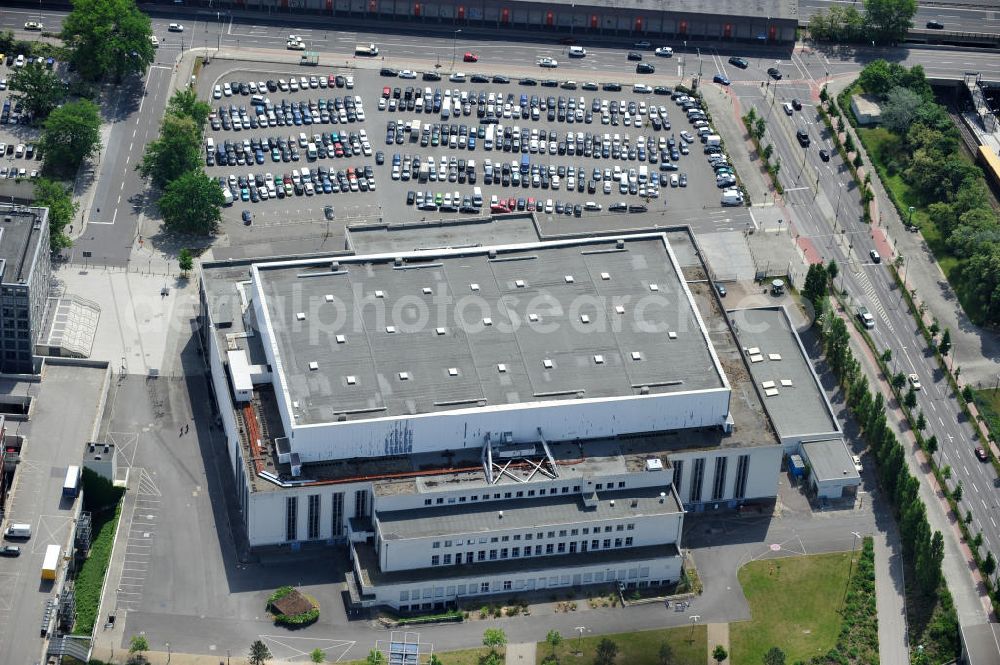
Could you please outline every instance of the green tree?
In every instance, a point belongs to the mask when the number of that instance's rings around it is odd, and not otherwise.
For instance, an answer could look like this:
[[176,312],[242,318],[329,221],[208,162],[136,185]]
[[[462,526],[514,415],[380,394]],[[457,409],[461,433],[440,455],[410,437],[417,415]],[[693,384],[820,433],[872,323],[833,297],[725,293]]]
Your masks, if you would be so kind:
[[983,536],[981,530],[975,534],[972,540],[972,543],[975,548],[979,548],[982,544],[983,540]]
[[783,651],[777,647],[771,647],[765,654],[763,658],[764,665],[785,665],[785,661],[786,657]]
[[155,52],[150,39],[152,32],[150,18],[137,8],[134,0],[73,0],[73,10],[63,21],[62,38],[72,50],[71,60],[85,80],[97,80],[108,77],[120,82],[126,75],[135,74],[142,75],[153,61]]
[[762,151],[762,155],[765,160],[769,160],[773,153],[774,149],[774,145],[769,143],[764,147]]
[[489,628],[484,631],[483,640],[483,645],[487,647],[492,651],[496,651],[505,647],[507,643],[507,638],[505,632],[499,628]]
[[720,644],[715,647],[712,654],[713,658],[716,662],[721,663],[728,658],[728,653],[724,646]]
[[216,233],[221,217],[221,207],[224,202],[222,191],[217,181],[206,175],[202,170],[187,172],[168,184],[157,204],[167,229],[174,232],[202,235],[210,235]]
[[443,665],[443,663],[440,659],[437,654],[431,654],[430,658],[427,665]]
[[925,447],[927,451],[932,457],[937,451],[939,447],[938,441],[935,435],[931,435],[925,442]]
[[211,106],[207,102],[200,100],[193,88],[187,87],[174,93],[168,102],[166,113],[177,116],[190,118],[198,128],[199,132],[202,132],[211,112]]
[[887,363],[891,362],[892,358],[892,348],[886,348],[882,353],[880,357],[883,363]]
[[907,408],[912,409],[917,405],[916,391],[911,387],[907,392],[904,397],[904,404]]
[[915,426],[918,432],[921,432],[926,429],[927,425],[927,421],[925,416],[922,411],[918,413],[916,422]]
[[882,112],[881,120],[882,125],[891,131],[901,135],[906,135],[915,118],[923,100],[917,92],[901,86],[890,89],[881,105]]
[[982,565],[983,570],[984,574],[988,576],[992,575],[996,568],[996,561],[992,552],[988,552],[986,557]]
[[64,173],[74,173],[84,159],[98,150],[100,146],[100,119],[98,106],[88,100],[81,100],[67,103],[53,110],[46,120],[40,141],[40,145],[45,155],[45,165],[52,170]]
[[596,649],[596,657],[595,662],[599,665],[612,665],[618,653],[619,648],[616,642],[608,638],[602,638],[599,642]]
[[822,300],[826,297],[828,284],[826,268],[820,263],[811,264],[807,272],[805,283],[803,289],[803,296],[807,298],[811,303],[816,311],[820,311]]
[[136,168],[143,177],[150,179],[155,186],[162,188],[182,175],[200,167],[202,158],[201,143],[201,134],[195,122],[188,117],[169,114],[164,117],[159,137],[148,144],[142,159]]
[[149,650],[149,644],[147,639],[144,634],[136,634],[131,637],[129,649],[129,653],[135,655],[141,659],[144,652]]
[[961,393],[964,401],[967,403],[972,403],[974,399],[974,392],[970,385],[965,385],[962,389]]
[[945,328],[940,341],[938,348],[940,352],[943,356],[947,356],[950,351],[952,344],[950,332],[950,328]]
[[917,6],[916,0],[864,0],[865,22],[869,29],[872,39],[882,42],[898,42],[904,39],[908,31],[912,26],[912,19],[916,12]]
[[310,654],[310,658],[311,662],[319,664],[324,662],[326,658],[325,653],[322,649],[317,647]]
[[366,665],[383,665],[385,661],[384,655],[379,651],[375,649],[371,649],[365,660]]
[[758,117],[754,123],[753,132],[754,136],[758,141],[764,136],[766,129],[766,120],[762,117]]
[[932,323],[927,327],[932,337],[936,336],[940,331],[940,325],[936,318],[932,320]]
[[493,650],[490,650],[483,654],[480,654],[478,658],[478,665],[504,665],[505,659],[500,654]]
[[[861,156],[860,152],[858,152],[853,159],[853,163],[856,168],[859,168],[863,166],[863,159]],[[870,175],[869,173],[865,175]]]
[[828,278],[831,282],[836,279],[839,273],[839,266],[834,259],[831,259],[826,266],[826,273]]
[[549,646],[551,650],[551,656],[555,660],[557,648],[562,644],[563,639],[558,630],[549,630],[546,636],[546,642]]
[[179,258],[179,267],[182,273],[186,275],[193,267],[193,256],[190,250],[186,248],[180,249]]
[[62,102],[66,95],[67,89],[65,84],[57,77],[53,71],[48,69],[41,63],[36,61],[12,72],[9,81],[9,88],[16,93],[11,96],[22,102],[26,110],[38,119],[44,118],[57,106]]
[[272,658],[272,655],[265,643],[258,639],[254,641],[251,645],[248,657],[248,661],[250,665],[263,665],[268,660]]
[[77,211],[78,205],[73,201],[71,189],[56,181],[46,178],[42,178],[35,182],[35,204],[49,209],[48,219],[50,230],[50,247],[52,251],[67,247],[71,244],[71,239],[65,234],[65,228],[73,219]]
[[674,657],[673,647],[667,642],[665,641],[660,644],[658,652],[658,665],[671,665]]
[[961,501],[964,493],[962,482],[959,480],[951,494],[953,499],[956,503]]
[[892,377],[891,381],[892,385],[898,390],[904,386],[906,382],[906,375],[902,372],[898,372]]

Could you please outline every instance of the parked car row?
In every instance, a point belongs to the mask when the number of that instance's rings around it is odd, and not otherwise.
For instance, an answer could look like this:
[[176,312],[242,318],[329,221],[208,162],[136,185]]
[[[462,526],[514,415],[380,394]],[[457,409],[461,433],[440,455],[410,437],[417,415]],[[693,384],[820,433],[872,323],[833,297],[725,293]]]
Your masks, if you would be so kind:
[[360,96],[348,95],[348,96],[305,101],[290,101],[282,99],[279,103],[273,103],[267,97],[255,96],[249,109],[244,105],[221,106],[208,117],[213,130],[230,130],[255,129],[259,127],[296,126],[319,124],[343,124],[366,121],[364,107]]
[[624,169],[618,165],[603,168],[595,167],[590,173],[582,167],[525,163],[524,159],[520,161],[484,163],[484,185],[499,185],[505,187],[525,187],[558,190],[564,186],[567,192],[579,192],[611,194],[616,190],[621,195],[628,194],[645,198],[659,198],[659,188],[669,185],[687,187],[687,174],[672,173],[669,178],[644,165],[637,168]]
[[280,91],[285,92],[293,92],[310,89],[341,88],[354,89],[354,75],[328,74],[330,75],[318,75],[283,78],[264,81],[235,81],[223,82],[215,86],[213,90],[213,98],[218,99],[235,95],[246,96]]
[[32,169],[30,170],[23,167],[14,167],[0,166],[0,179],[23,179],[32,178],[32,179],[40,177],[40,171],[36,169]]
[[206,139],[206,162],[208,166],[218,165],[223,166],[231,165],[262,164],[269,158],[272,162],[298,162],[304,154],[308,162],[318,159],[354,157],[362,155],[368,157],[372,156],[373,152],[365,130],[361,128],[360,132],[326,132],[309,135],[301,131],[298,136],[253,138],[240,141],[225,141],[216,146],[212,138]]
[[9,99],[5,99],[0,110],[0,124],[30,124],[32,118],[31,114],[24,111],[22,102]]
[[227,178],[219,177],[218,180],[228,205],[238,200],[256,202],[276,198],[280,199],[293,196],[311,196],[321,194],[374,191],[376,186],[374,172],[371,166],[349,167],[335,171],[324,166],[313,168],[294,169],[290,172],[275,176],[270,173],[241,175],[231,174]]
[[16,158],[31,159],[40,159],[39,155],[40,151],[36,150],[34,144],[17,144],[0,142],[0,156],[4,156]]
[[451,192],[409,191],[406,196],[406,205],[412,205],[421,210],[430,210],[442,212],[459,212],[467,214],[478,214],[482,212],[483,199],[478,187],[472,195],[463,195],[458,191]]

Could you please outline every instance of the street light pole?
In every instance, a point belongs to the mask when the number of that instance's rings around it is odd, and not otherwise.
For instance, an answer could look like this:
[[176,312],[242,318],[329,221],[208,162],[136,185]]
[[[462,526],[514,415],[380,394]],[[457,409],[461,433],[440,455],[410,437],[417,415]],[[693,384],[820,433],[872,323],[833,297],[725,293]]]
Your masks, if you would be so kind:
[[912,217],[915,210],[915,206],[909,206],[908,211],[908,220],[907,225],[908,227],[912,227]]
[[455,29],[453,36],[453,56],[451,68],[453,72],[455,66],[457,51],[457,35],[462,32],[462,29]]

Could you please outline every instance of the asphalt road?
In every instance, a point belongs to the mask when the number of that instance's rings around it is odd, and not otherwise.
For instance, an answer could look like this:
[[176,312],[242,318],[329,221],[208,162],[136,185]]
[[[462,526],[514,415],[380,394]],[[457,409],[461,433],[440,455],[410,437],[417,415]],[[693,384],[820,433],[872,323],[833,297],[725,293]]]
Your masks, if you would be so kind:
[[[919,6],[913,22],[915,28],[924,28],[927,22],[933,20],[940,22],[946,31],[981,33],[1000,33],[1000,14],[995,7],[983,0],[975,0],[971,2],[949,2],[945,7],[937,3],[933,5],[924,4]],[[799,0],[799,13],[801,21],[808,21],[809,17],[820,11],[828,12],[833,5],[848,7],[852,6],[862,12],[863,1],[858,0]]]

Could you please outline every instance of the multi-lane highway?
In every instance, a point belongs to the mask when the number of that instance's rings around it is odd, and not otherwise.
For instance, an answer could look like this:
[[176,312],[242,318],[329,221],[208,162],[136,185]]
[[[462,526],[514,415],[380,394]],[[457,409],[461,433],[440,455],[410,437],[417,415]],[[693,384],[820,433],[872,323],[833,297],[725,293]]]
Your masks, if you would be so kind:
[[[1000,9],[993,3],[983,0],[970,0],[966,2],[959,0],[951,0],[945,3],[921,4],[913,20],[914,27],[919,29],[925,27],[928,21],[936,21],[941,23],[945,31],[977,33],[1000,33]],[[853,7],[861,11],[863,3],[859,0],[799,0],[800,20],[807,21],[811,16],[820,11],[828,11],[833,6]]]

